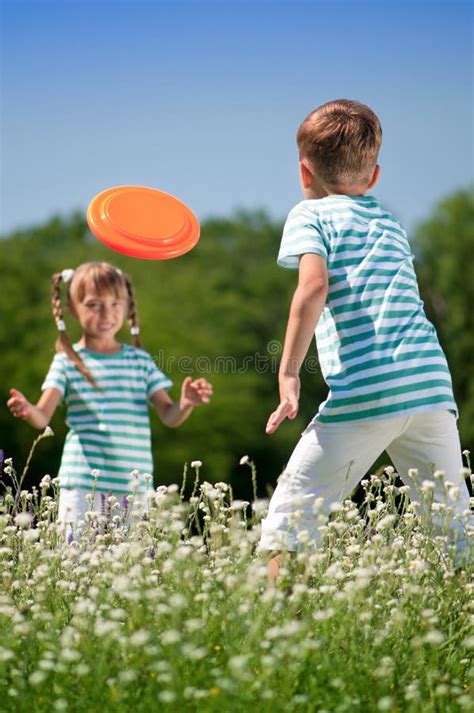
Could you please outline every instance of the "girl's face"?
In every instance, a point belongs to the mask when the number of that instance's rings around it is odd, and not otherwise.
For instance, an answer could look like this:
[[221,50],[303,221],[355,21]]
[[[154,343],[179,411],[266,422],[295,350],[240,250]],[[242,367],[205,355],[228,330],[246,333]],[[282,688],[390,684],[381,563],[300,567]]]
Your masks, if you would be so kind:
[[106,293],[99,295],[88,288],[82,302],[71,303],[70,308],[72,312],[78,319],[85,335],[95,339],[107,341],[113,339],[122,326],[126,315],[127,304],[126,300],[119,298],[112,293]]

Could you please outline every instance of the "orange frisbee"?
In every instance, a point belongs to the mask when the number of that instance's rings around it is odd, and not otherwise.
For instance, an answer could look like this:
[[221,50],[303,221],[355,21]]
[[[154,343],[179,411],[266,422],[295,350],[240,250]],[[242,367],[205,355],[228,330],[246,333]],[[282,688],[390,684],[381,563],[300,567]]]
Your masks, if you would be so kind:
[[152,188],[141,186],[117,186],[104,191],[93,198],[87,210],[87,222],[91,231],[99,240],[112,249],[126,255],[137,258],[151,260],[165,260],[180,256],[191,250],[199,240],[200,226],[195,214],[184,204],[173,196]]

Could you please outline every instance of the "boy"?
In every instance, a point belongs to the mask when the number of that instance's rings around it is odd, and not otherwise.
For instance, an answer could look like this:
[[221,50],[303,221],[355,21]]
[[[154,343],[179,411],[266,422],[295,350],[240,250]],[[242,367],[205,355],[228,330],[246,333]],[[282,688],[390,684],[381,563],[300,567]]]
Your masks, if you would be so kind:
[[[263,520],[260,549],[273,552],[269,564],[269,581],[276,578],[284,551],[297,551],[298,532],[304,530],[311,543],[317,543],[319,535],[313,509],[316,498],[323,498],[323,512],[328,516],[331,503],[347,497],[384,449],[388,452],[400,477],[411,485],[411,492],[423,504],[420,488],[424,479],[434,480],[434,499],[444,503],[443,483],[433,477],[433,467],[443,471],[459,490],[459,498],[450,502],[456,515],[464,517],[469,508],[469,494],[461,472],[463,463],[456,421],[458,416],[448,365],[432,324],[427,320],[419,294],[408,238],[399,221],[366,192],[375,186],[381,170],[377,162],[382,136],[380,121],[369,107],[356,101],[338,100],[321,105],[304,120],[297,132],[301,188],[305,199],[290,211],[284,229],[277,263],[284,268],[299,268],[298,284],[291,305],[279,374],[280,404],[268,420],[266,431],[271,435],[285,418],[296,418],[300,390],[299,371],[315,331],[321,371],[330,391],[300,439],[271,499],[268,516]],[[450,534],[460,557],[467,548],[463,523],[453,519],[450,524]]]

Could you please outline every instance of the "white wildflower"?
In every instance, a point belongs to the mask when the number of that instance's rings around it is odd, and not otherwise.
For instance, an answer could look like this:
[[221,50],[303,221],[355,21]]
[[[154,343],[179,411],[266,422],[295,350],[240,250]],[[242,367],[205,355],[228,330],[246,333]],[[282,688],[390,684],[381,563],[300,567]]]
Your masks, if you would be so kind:
[[242,465],[249,464],[250,462],[249,456],[247,455],[243,455],[245,456],[242,456],[239,462],[241,466]]
[[312,508],[314,514],[318,514],[322,508],[324,502],[324,498],[320,497],[319,497],[314,500],[314,502]]
[[389,528],[393,523],[396,519],[396,516],[392,514],[387,514],[376,524],[375,528],[378,532],[379,531]]
[[34,686],[43,683],[46,678],[46,674],[44,671],[38,670],[37,670],[30,675],[29,679],[29,683]]
[[33,529],[26,530],[23,537],[26,542],[34,542],[38,540],[40,536],[40,532],[39,529],[35,528]]
[[252,502],[252,508],[255,515],[262,515],[268,508],[269,503],[269,499],[267,498],[260,498]]
[[425,635],[424,640],[425,642],[430,644],[437,645],[442,644],[444,640],[443,633],[438,630],[432,629]]
[[81,676],[87,675],[90,671],[90,666],[87,664],[83,662],[79,663],[75,669],[75,671],[76,675]]
[[98,619],[95,624],[94,629],[95,635],[100,637],[102,636],[106,636],[112,633],[117,631],[118,627],[120,626],[117,622]]
[[245,667],[247,662],[247,655],[235,655],[230,658],[228,662],[229,668],[236,672],[242,671]]
[[181,648],[182,655],[186,658],[190,660],[197,661],[203,659],[207,654],[207,650],[202,647],[197,647],[191,644],[184,644]]
[[150,634],[147,630],[143,629],[139,629],[132,634],[129,639],[130,645],[140,647],[138,646],[142,646],[148,642],[150,638]]
[[185,607],[187,602],[186,598],[181,594],[179,593],[175,593],[169,597],[168,601],[171,607],[175,609],[181,609]]
[[448,494],[450,499],[453,500],[458,500],[460,495],[460,488],[456,486],[450,488]]
[[176,699],[176,694],[172,691],[167,690],[163,690],[157,696],[159,700],[163,703],[173,703]]
[[[0,662],[2,662],[7,661],[11,659],[15,656],[14,652],[8,649],[2,648],[0,648]],[[0,613],[4,613],[3,611]]]
[[45,474],[47,475],[44,475],[39,484],[41,489],[46,488],[46,489],[50,487],[51,483],[51,477],[49,474]]
[[309,541],[309,534],[307,530],[303,530],[299,532],[298,531],[297,538],[300,543],[305,544]]
[[32,515],[27,512],[21,512],[16,515],[14,519],[15,524],[19,527],[23,529],[27,528],[31,525],[32,519]]
[[199,460],[195,460],[191,462],[191,468],[199,468],[202,466],[202,462]]
[[218,498],[219,494],[219,491],[210,483],[206,481],[205,480],[202,484],[201,489],[205,496],[210,499],[214,499]]
[[249,503],[248,501],[238,500],[233,500],[230,505],[230,509],[235,512],[244,510],[248,507]]
[[[171,645],[175,644],[179,642],[181,638],[181,633],[177,630],[165,630],[161,635],[161,642],[165,645]],[[196,602],[196,597],[195,600]]]
[[421,573],[423,572],[427,569],[427,565],[425,561],[420,559],[413,559],[409,564],[409,570],[414,572],[417,573]]

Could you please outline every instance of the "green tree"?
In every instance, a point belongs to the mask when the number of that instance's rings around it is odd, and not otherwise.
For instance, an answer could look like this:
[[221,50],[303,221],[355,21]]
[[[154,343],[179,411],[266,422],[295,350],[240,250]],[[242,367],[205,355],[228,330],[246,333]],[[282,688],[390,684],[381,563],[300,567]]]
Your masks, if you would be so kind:
[[413,245],[416,258],[416,269],[427,316],[434,324],[450,365],[455,396],[460,412],[459,424],[462,444],[469,449],[474,443],[474,259],[474,190],[470,188],[457,192],[439,203],[435,208],[431,217],[419,225],[415,232]]

